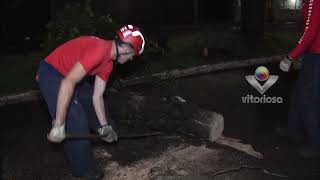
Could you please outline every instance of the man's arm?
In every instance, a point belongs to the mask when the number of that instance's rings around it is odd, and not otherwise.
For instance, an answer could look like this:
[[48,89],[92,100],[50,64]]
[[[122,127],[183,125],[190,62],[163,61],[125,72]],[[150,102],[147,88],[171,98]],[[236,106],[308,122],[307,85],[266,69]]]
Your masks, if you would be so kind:
[[75,85],[85,76],[86,72],[83,67],[79,62],[77,62],[66,77],[62,80],[59,91],[58,96],[57,105],[56,118],[56,122],[60,124],[64,124],[68,106],[69,106],[72,97],[74,92]]
[[315,38],[319,32],[320,28],[320,0],[311,0],[304,6],[308,6],[307,19],[305,23],[305,25],[304,32],[299,41],[297,45],[288,55],[288,56],[291,60],[295,60],[300,56],[305,53],[305,52],[315,40]]
[[118,137],[116,133],[110,125],[109,127],[106,116],[106,112],[104,104],[103,94],[105,90],[106,86],[106,82],[97,75],[95,79],[94,89],[93,98],[93,103],[96,113],[96,114],[101,126],[103,127],[99,128],[98,127],[98,132],[102,137],[103,135],[102,140],[107,141],[105,142],[111,143],[115,141],[117,141]]
[[96,114],[101,126],[107,125],[106,111],[105,109],[103,96],[106,86],[106,82],[103,80],[98,76],[96,76],[95,79],[93,97],[92,96],[93,102],[93,104]]

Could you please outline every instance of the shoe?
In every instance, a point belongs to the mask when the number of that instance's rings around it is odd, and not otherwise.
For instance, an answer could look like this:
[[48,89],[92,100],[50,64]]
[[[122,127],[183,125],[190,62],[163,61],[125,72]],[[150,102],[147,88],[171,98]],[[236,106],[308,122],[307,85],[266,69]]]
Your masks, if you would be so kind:
[[305,148],[301,148],[298,152],[300,156],[306,159],[316,158],[320,158],[320,151],[317,151],[309,147],[303,147]]
[[83,179],[86,180],[102,180],[104,176],[104,172],[100,169],[95,169],[91,171],[85,176],[84,177]]

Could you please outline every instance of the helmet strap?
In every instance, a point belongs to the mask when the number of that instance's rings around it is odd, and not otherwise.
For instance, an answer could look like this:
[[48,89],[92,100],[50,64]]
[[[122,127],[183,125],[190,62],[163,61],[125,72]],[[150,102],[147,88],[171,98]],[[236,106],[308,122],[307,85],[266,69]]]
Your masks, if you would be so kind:
[[117,61],[120,56],[118,46],[120,46],[120,43],[118,38],[115,39],[116,51],[116,59]]

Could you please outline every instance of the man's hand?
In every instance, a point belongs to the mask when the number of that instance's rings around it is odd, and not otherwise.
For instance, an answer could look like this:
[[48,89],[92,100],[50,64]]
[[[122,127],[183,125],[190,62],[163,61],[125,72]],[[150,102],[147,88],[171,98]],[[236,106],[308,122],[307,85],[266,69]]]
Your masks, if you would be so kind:
[[287,72],[290,70],[291,65],[293,61],[289,59],[287,58],[289,57],[285,57],[280,63],[279,66],[282,71]]
[[108,125],[106,125],[102,126],[102,127],[98,129],[98,133],[102,136],[101,139],[109,143],[111,143],[118,140],[118,137],[116,133],[112,128],[112,127]]
[[65,129],[65,124],[63,123],[64,124],[59,123],[54,120],[53,121],[53,122],[51,130],[49,134],[47,134],[47,139],[52,142],[56,143],[60,143],[61,142],[66,138]]

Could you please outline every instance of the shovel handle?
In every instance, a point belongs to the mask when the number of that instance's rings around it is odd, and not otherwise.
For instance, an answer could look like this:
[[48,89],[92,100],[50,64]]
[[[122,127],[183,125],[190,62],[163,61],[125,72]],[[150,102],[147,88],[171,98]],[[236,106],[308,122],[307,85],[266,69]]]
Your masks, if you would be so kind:
[[[108,135],[89,134],[67,134],[66,137],[66,139],[94,139],[101,138]],[[153,132],[155,133],[138,134],[126,135],[118,136],[118,139],[136,139],[148,137],[153,136],[157,136],[164,135],[164,133],[158,132]]]

